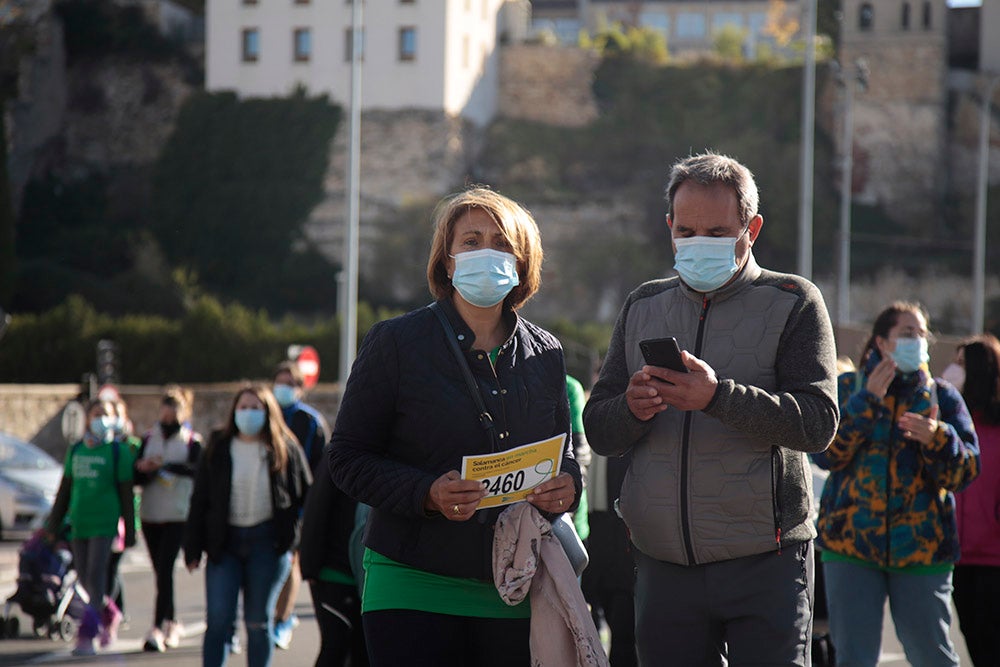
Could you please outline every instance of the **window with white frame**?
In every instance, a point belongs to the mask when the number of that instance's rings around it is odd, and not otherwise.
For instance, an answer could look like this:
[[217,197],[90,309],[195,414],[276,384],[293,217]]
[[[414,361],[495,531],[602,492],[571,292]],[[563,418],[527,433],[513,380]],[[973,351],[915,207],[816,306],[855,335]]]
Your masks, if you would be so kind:
[[241,48],[242,62],[252,63],[257,62],[260,56],[260,32],[258,28],[246,28],[242,29]]
[[716,32],[728,25],[733,25],[739,28],[744,27],[744,18],[741,14],[733,12],[721,12],[713,15],[712,22],[712,28],[713,32]]
[[311,60],[312,49],[311,36],[311,30],[308,28],[296,28],[293,32],[293,57],[295,62],[307,62]]
[[706,22],[704,14],[691,12],[682,12],[677,15],[676,37],[680,39],[703,39],[706,35]]
[[670,23],[670,16],[661,12],[645,11],[640,13],[639,18],[639,22],[641,26],[649,28],[658,32],[665,37],[669,37]]
[[873,28],[874,18],[874,10],[872,4],[866,2],[859,7],[858,26],[860,30],[865,31],[871,30]]
[[417,47],[417,32],[415,27],[411,26],[407,26],[399,28],[399,53],[398,57],[400,61],[412,61],[416,59]]

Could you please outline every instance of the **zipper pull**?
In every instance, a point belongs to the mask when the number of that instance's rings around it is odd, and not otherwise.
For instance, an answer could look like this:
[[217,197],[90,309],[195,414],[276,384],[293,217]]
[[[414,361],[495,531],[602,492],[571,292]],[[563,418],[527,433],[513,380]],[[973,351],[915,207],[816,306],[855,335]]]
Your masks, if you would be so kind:
[[708,300],[707,295],[703,295],[703,306],[702,311],[700,317],[700,321],[704,321],[708,306]]
[[776,542],[778,546],[778,555],[780,556],[782,552],[781,543],[781,529],[779,526],[776,530]]

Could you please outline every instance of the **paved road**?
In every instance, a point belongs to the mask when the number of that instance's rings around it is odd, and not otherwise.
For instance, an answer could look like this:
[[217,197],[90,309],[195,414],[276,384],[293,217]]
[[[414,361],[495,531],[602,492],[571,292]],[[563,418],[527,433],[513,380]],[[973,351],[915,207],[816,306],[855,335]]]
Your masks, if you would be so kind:
[[[177,589],[176,600],[179,615],[187,630],[181,646],[164,654],[143,653],[142,647],[143,638],[151,621],[155,588],[144,545],[140,542],[137,547],[126,552],[122,566],[125,582],[126,612],[130,618],[129,624],[121,631],[119,641],[106,652],[94,658],[77,658],[70,655],[72,646],[57,640],[31,638],[31,621],[22,617],[22,639],[0,641],[0,667],[19,665],[161,665],[173,667],[201,667],[201,642],[204,629],[204,591],[203,568],[191,575],[178,564],[175,581]],[[296,612],[301,622],[289,651],[276,651],[272,664],[276,667],[306,667],[313,664],[319,648],[319,637],[307,588],[303,586],[297,599]],[[18,542],[0,542],[0,603],[15,591]],[[908,667],[908,663],[898,642],[887,608],[880,667]],[[971,665],[964,641],[955,622],[951,633],[958,649],[963,665]],[[231,657],[231,665],[246,665],[246,656]]]
[[[143,639],[152,621],[155,586],[144,544],[140,544],[127,551],[122,563],[125,591],[125,609],[129,622],[120,632],[119,641],[92,659],[71,656],[72,645],[57,639],[38,639],[31,636],[31,620],[19,614],[20,610],[15,604],[14,610],[21,618],[21,638],[0,640],[0,667],[19,665],[159,665],[163,667],[201,667],[201,646],[204,629],[204,568],[192,574],[179,565],[175,575],[177,613],[186,629],[180,646],[163,654],[142,652]],[[303,586],[297,599],[296,612],[301,621],[289,651],[276,650],[272,666],[277,667],[309,667],[314,663],[319,647],[319,637],[307,586]],[[15,591],[17,542],[0,542],[0,602],[5,601]],[[229,665],[246,665],[246,658],[246,654],[231,656]],[[240,632],[245,647],[246,637],[241,625]]]

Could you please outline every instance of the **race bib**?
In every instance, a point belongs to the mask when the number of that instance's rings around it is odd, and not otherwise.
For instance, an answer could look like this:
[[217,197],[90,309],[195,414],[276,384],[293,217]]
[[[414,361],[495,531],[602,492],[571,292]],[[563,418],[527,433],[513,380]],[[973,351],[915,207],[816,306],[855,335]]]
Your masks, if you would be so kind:
[[524,500],[535,487],[559,474],[567,435],[565,433],[545,440],[521,446],[495,454],[463,457],[461,474],[463,479],[481,481],[488,495],[482,499],[477,509],[500,506]]

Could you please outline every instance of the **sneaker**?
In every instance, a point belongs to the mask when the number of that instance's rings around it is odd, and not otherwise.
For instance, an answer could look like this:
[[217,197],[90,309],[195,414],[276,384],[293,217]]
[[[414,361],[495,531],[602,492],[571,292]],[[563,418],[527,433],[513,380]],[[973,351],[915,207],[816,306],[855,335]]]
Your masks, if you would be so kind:
[[75,647],[72,652],[72,656],[93,656],[97,654],[93,638],[79,637]]
[[165,651],[164,633],[158,628],[154,626],[150,630],[146,636],[145,641],[143,646],[143,650],[149,652],[161,652]]
[[230,641],[230,653],[235,655],[241,654],[243,650],[240,638],[238,634],[234,633]]
[[287,620],[276,622],[274,630],[274,642],[276,647],[286,651],[289,647],[292,639],[293,630],[299,625],[299,621],[296,615],[292,613]]
[[99,633],[100,647],[105,648],[116,640],[119,626],[123,615],[113,603],[109,603],[105,608],[103,612],[102,625]]
[[168,620],[163,623],[162,635],[164,636],[164,643],[167,648],[176,648],[180,645],[180,641],[183,635],[183,625],[178,621],[172,620]]

